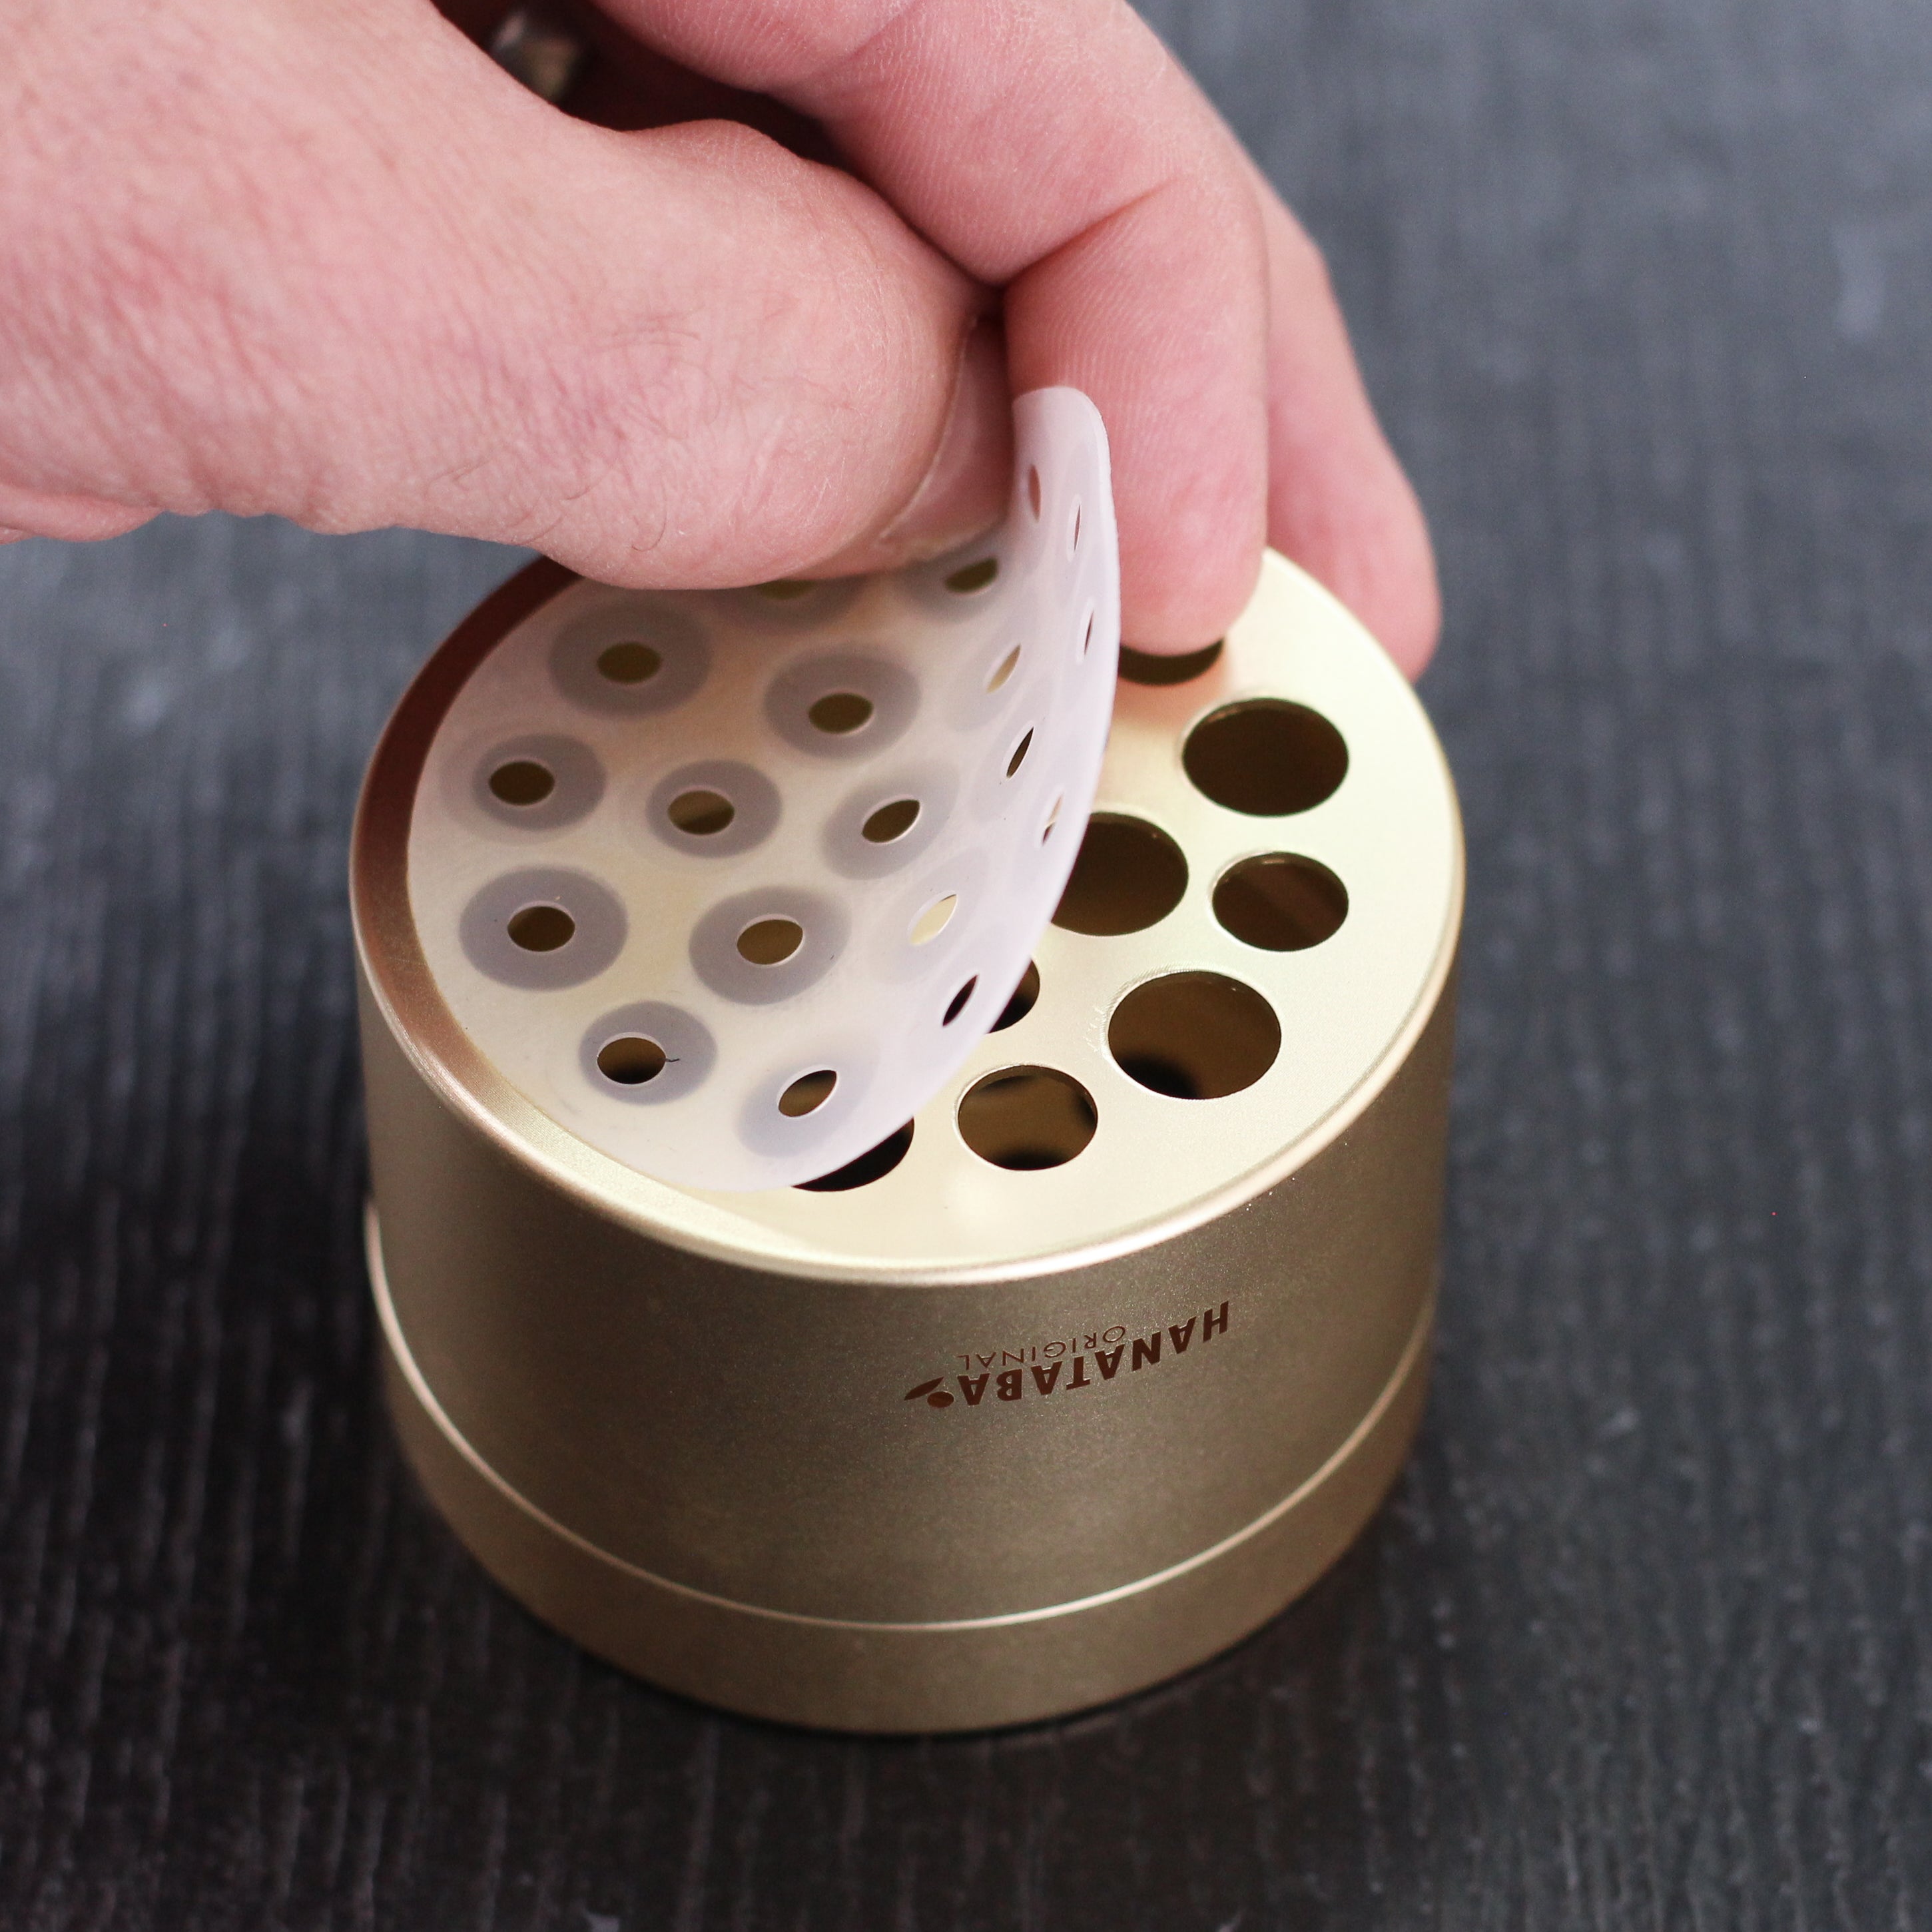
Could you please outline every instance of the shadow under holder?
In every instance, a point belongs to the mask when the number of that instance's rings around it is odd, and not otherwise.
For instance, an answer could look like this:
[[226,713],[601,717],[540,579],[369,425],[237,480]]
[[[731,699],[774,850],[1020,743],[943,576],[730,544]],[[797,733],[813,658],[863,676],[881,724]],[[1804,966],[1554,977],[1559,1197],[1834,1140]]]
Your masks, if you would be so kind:
[[487,601],[434,656],[398,709],[365,785],[352,862],[374,1190],[369,1247],[394,1415],[428,1493],[484,1565],[531,1610],[597,1653],[670,1688],[764,1718],[865,1732],[976,1728],[1040,1718],[1108,1700],[1204,1660],[1264,1622],[1340,1555],[1394,1481],[1420,1415],[1432,1312],[1463,859],[1452,784],[1420,704],[1355,620],[1298,570],[1270,555],[1250,607],[1204,663],[1125,663],[1094,814],[1060,913],[1036,947],[1029,987],[899,1137],[826,1186],[724,1193],[658,1182],[598,1150],[527,1098],[454,1020],[428,962],[409,888],[415,801],[452,704],[490,652],[574,580],[540,562]]

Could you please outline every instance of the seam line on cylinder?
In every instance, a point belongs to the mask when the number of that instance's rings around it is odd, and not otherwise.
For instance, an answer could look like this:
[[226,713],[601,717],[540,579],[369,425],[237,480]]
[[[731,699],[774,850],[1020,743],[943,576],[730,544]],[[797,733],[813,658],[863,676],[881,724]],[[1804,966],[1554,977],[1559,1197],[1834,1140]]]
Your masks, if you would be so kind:
[[1375,1400],[1346,1438],[1312,1474],[1263,1514],[1206,1549],[1149,1575],[1090,1595],[1036,1609],[966,1618],[908,1621],[875,1621],[831,1618],[778,1610],[728,1598],[671,1580],[616,1556],[552,1518],[508,1484],[457,1429],[423,1376],[403,1334],[388,1288],[374,1202],[365,1206],[365,1261],[386,1345],[419,1406],[459,1456],[508,1503],[538,1526],[594,1558],[644,1584],[726,1612],[791,1624],[854,1631],[962,1632],[1017,1625],[1089,1611],[1152,1590],[1203,1567],[1264,1532],[1323,1484],[1374,1431],[1404,1388],[1429,1344],[1436,1294],[1432,1284],[1394,1370]]

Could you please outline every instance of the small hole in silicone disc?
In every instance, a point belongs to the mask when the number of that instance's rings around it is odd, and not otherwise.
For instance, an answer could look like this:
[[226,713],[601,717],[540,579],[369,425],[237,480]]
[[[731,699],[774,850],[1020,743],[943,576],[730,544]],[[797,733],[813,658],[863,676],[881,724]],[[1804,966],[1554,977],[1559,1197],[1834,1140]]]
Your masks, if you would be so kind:
[[987,679],[985,688],[988,693],[997,692],[1010,680],[1018,664],[1021,655],[1021,646],[1015,645],[1004,656]]
[[989,1032],[1004,1030],[1016,1024],[1032,1010],[1040,995],[1040,977],[1036,965],[1030,962]]
[[950,1026],[959,1016],[970,999],[977,985],[977,976],[970,978],[961,986],[948,1005],[943,1018],[942,1024]]
[[1017,745],[1010,757],[1006,769],[1006,776],[1010,778],[1016,775],[1028,755],[1034,736],[1034,731],[1030,728]]
[[1080,542],[1082,525],[1083,508],[1080,503],[1076,502],[1072,511],[1069,545],[1070,553],[1077,551]]
[[1148,652],[1123,646],[1119,656],[1119,676],[1126,681],[1148,686],[1168,686],[1188,682],[1206,673],[1219,659],[1225,647],[1221,640],[1196,650],[1171,656]]
[[1022,1171],[1054,1168],[1073,1159],[1090,1143],[1097,1126],[1097,1116],[1091,1097],[1079,1083],[1054,1069],[1023,1066],[990,1075],[976,1083],[960,1102],[956,1120],[962,1137],[974,1153],[996,1166]]
[[1184,766],[1191,782],[1211,801],[1234,811],[1257,816],[1282,816],[1309,810],[1330,797],[1342,783],[1348,767],[1348,752],[1340,732],[1324,718],[1308,707],[1278,700],[1258,700],[1225,706],[1204,719],[1189,735],[1183,754]]
[[969,594],[985,588],[995,580],[999,569],[998,558],[990,556],[975,561],[949,574],[944,580],[946,589],[956,594]]
[[842,692],[828,694],[816,700],[810,707],[807,716],[814,728],[830,735],[846,735],[859,729],[871,720],[875,708],[872,700],[857,693]]
[[596,662],[599,674],[612,683],[634,686],[648,681],[662,668],[662,654],[654,648],[637,640],[617,642],[604,648]]
[[1046,842],[1056,828],[1064,802],[1064,797],[1056,798],[1043,825],[1040,836],[1042,844]]
[[658,1042],[640,1036],[626,1036],[610,1041],[599,1052],[596,1062],[600,1072],[613,1082],[626,1086],[640,1086],[656,1078],[668,1063],[668,1057]]
[[949,894],[934,902],[916,917],[909,930],[909,938],[914,945],[924,945],[938,936],[950,922],[958,908],[957,894]]
[[1252,988],[1216,974],[1192,971],[1168,974],[1136,987],[1120,1001],[1108,1024],[1108,1046],[1120,1068],[1144,1087],[1174,1098],[1205,1100],[1226,1096],[1251,1086],[1274,1064],[1282,1042],[1280,1023],[1270,1004]]
[[1166,833],[1146,821],[1124,815],[1102,814],[1090,819],[1052,922],[1063,928],[1092,935],[1114,936],[1145,929],[1166,916],[1179,903],[1187,885],[1187,863],[1179,847]]
[[831,1070],[818,1070],[795,1079],[784,1089],[778,1102],[778,1111],[788,1118],[800,1118],[814,1112],[830,1098],[837,1084],[837,1074]]
[[1233,937],[1256,947],[1274,952],[1300,951],[1323,943],[1340,929],[1348,914],[1348,894],[1340,880],[1326,867],[1309,858],[1273,853],[1244,860],[1225,873],[1214,890],[1213,908],[1216,920]]
[[736,949],[746,960],[754,964],[775,965],[783,962],[798,950],[804,936],[802,928],[794,920],[781,917],[761,920],[747,927],[738,937]]
[[512,943],[526,951],[541,953],[556,951],[568,942],[576,932],[576,922],[569,914],[558,906],[539,904],[521,908],[511,916],[506,929]]
[[1032,515],[1036,520],[1041,514],[1042,498],[1040,478],[1036,466],[1029,466],[1027,483],[1028,502]]
[[846,1191],[875,1182],[894,1170],[902,1162],[912,1142],[914,1124],[908,1120],[876,1145],[838,1169],[812,1180],[797,1184],[802,1191],[830,1192]]
[[896,800],[878,808],[866,818],[862,828],[862,836],[869,842],[882,844],[891,842],[910,830],[919,817],[921,808],[918,800],[908,798]]
[[493,770],[488,782],[490,791],[501,802],[514,806],[532,806],[547,799],[555,790],[556,778],[548,768],[536,760],[526,759],[508,761]]
[[710,836],[728,828],[736,815],[735,806],[722,794],[706,789],[694,789],[677,795],[668,807],[668,814],[674,827],[692,836]]

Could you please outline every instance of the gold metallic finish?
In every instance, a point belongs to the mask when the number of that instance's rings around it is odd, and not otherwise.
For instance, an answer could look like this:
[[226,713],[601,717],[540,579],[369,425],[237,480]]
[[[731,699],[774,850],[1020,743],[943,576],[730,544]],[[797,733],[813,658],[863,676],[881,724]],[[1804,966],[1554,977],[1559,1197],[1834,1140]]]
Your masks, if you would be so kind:
[[[1135,820],[1086,876],[1081,925],[1043,935],[1032,1011],[986,1040],[916,1118],[910,1150],[884,1177],[848,1191],[712,1194],[655,1182],[594,1151],[537,1109],[478,1052],[442,1004],[413,927],[407,872],[413,787],[450,700],[493,644],[569,578],[539,563],[481,608],[425,667],[378,747],[358,818],[352,869],[374,1190],[370,1256],[399,1432],[426,1488],[482,1562],[527,1606],[599,1654],[671,1688],[763,1717],[835,1728],[900,1732],[1013,1724],[1116,1697],[1214,1654],[1277,1612],[1347,1546],[1394,1480],[1420,1417],[1432,1317],[1462,866],[1453,788],[1420,706],[1360,626],[1298,571],[1270,556],[1252,604],[1208,670],[1175,686],[1122,683],[1096,818]],[[980,1117],[1006,1135],[1024,1085],[968,1100],[994,1076],[1025,1067],[1070,1078],[1091,1100],[1091,1138],[1060,1166],[1016,1171],[970,1150]],[[1216,918],[1216,889],[1242,862],[1280,854],[1304,861],[1331,935],[1301,944],[1301,901],[1250,927],[1282,950],[1245,943]],[[1286,702],[1317,714],[1294,759],[1255,761],[1255,712]],[[1347,770],[1320,802],[1275,794],[1298,772],[1316,791]],[[1221,1098],[1175,1098],[1174,1066]],[[1169,904],[1138,931],[1105,929]]]

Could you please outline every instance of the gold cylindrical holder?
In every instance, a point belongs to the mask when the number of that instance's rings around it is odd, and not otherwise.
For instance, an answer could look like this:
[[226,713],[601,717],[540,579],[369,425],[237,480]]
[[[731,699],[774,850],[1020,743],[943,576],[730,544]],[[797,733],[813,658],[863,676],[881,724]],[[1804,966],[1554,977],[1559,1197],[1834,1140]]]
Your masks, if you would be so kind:
[[1324,591],[1271,555],[1250,608],[1220,647],[1186,662],[1126,658],[1098,802],[1067,896],[1008,1016],[896,1142],[827,1187],[714,1194],[656,1182],[596,1151],[530,1103],[454,1022],[424,957],[410,896],[411,811],[427,754],[462,683],[505,634],[572,580],[539,562],[488,599],[436,652],[403,700],[375,754],[358,815],[352,869],[373,1186],[368,1251],[398,1430],[426,1490],[484,1566],[532,1610],[597,1653],[667,1688],[760,1718],[849,1730],[913,1732],[1005,1725],[1095,1705],[1199,1663],[1255,1629],[1310,1584],[1358,1534],[1397,1474],[1421,1412],[1431,1336],[1463,859],[1452,784],[1423,711],[1381,651]]

